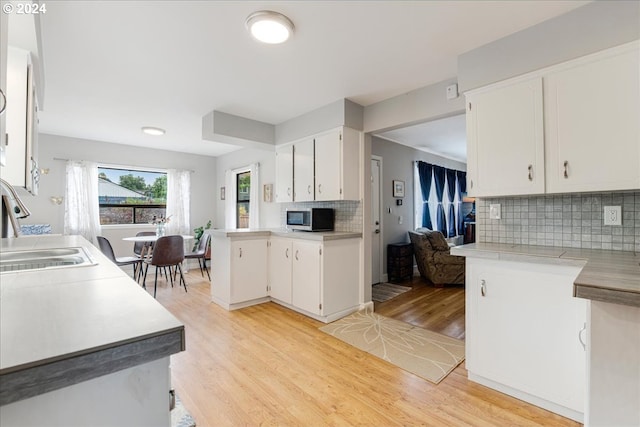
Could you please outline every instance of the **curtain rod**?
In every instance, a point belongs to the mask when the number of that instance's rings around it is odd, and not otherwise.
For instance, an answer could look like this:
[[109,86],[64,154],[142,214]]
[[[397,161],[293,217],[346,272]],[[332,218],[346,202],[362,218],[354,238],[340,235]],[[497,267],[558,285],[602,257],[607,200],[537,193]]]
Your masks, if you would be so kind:
[[[109,168],[126,169],[136,168],[143,169],[149,169],[147,170],[154,169],[161,170],[174,169],[172,168],[160,168],[147,166],[131,165],[117,165],[108,163],[94,162],[103,167]],[[60,161],[84,161],[80,160],[69,159],[54,157],[53,160]],[[195,173],[195,170],[185,169],[181,169],[191,173]]]

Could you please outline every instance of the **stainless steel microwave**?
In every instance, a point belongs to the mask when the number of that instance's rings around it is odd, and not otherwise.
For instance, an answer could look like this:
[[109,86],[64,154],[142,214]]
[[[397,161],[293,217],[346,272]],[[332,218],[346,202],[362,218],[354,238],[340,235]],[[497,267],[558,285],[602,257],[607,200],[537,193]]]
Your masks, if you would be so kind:
[[288,229],[310,231],[330,231],[334,230],[334,224],[335,218],[334,209],[328,208],[310,208],[306,209],[294,209],[286,211],[286,225]]

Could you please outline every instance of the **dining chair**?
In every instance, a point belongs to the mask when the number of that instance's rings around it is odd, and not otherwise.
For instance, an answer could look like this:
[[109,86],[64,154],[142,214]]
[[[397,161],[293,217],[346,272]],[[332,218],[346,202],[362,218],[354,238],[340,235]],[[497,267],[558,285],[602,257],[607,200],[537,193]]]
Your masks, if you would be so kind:
[[136,279],[137,273],[142,270],[142,259],[138,257],[129,256],[125,257],[116,257],[113,250],[112,246],[107,238],[101,236],[97,236],[99,247],[102,253],[106,256],[117,265],[120,266],[133,265],[133,278]]
[[[158,272],[158,268],[175,267],[180,274],[180,281],[187,293],[187,288],[182,271],[181,264],[185,260],[184,249],[184,241],[182,236],[176,235],[159,237],[154,246],[151,258],[144,259],[145,267],[142,287],[146,289],[146,279],[149,265],[155,266],[154,294],[154,298],[156,297]],[[174,280],[171,274],[165,274],[165,277],[169,279],[172,286]]]
[[[134,249],[133,247],[134,256],[138,257],[141,261],[149,254],[153,247],[153,242],[134,242]],[[149,236],[157,234],[153,231],[144,231],[136,233],[136,237],[141,236]],[[142,275],[142,270],[140,270],[137,278],[138,282]]]
[[206,271],[210,281],[211,280],[210,275],[205,262],[208,249],[210,245],[210,234],[204,234],[201,238],[197,247],[196,250],[185,254],[185,259],[197,259],[200,267],[202,277],[204,277],[204,271]]

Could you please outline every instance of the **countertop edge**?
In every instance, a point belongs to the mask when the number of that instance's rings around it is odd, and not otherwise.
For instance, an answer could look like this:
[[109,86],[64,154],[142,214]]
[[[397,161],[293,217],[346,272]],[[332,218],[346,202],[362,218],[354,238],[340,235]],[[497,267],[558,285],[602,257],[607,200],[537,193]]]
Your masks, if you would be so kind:
[[344,232],[340,231],[328,232],[316,232],[294,231],[279,229],[259,229],[253,230],[249,229],[243,230],[221,230],[206,230],[212,237],[223,238],[241,238],[268,237],[272,236],[296,239],[318,241],[326,241],[357,238],[362,238],[362,232]]
[[65,387],[145,363],[172,355],[185,349],[185,337],[184,326],[160,334],[111,346],[98,350],[74,356],[0,375],[0,405],[4,405]]
[[[590,250],[584,250],[579,254],[567,248],[555,247],[530,247],[519,245],[510,245],[490,244],[486,246],[480,246],[473,244],[451,248],[451,254],[460,256],[508,261],[518,261],[534,263],[561,265],[579,266],[584,267],[574,281],[574,297],[636,307],[640,307],[640,286],[637,290],[628,288],[629,278],[613,278],[612,275],[602,274],[602,278],[594,278],[590,271],[596,268],[592,259],[597,257],[588,255]],[[631,280],[636,280],[640,284],[640,265],[636,265],[637,275]],[[635,254],[621,251],[620,256],[632,259]],[[587,284],[582,278],[588,275],[590,277]],[[608,263],[610,268],[615,269],[615,264]],[[597,250],[593,250],[594,254],[601,254]],[[620,267],[625,263],[621,262]]]

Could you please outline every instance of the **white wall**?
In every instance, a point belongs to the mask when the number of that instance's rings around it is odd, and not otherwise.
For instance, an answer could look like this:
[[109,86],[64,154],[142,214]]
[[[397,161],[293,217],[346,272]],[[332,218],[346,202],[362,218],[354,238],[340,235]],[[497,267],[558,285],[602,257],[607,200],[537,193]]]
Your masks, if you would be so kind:
[[[49,174],[41,176],[39,196],[31,196],[23,190],[19,194],[32,213],[31,217],[21,220],[21,224],[35,224],[46,223],[51,224],[53,233],[63,233],[64,225],[64,204],[56,205],[50,201],[50,196],[64,196],[66,187],[65,178],[66,161],[56,159],[85,160],[127,166],[149,167],[165,169],[183,169],[195,171],[191,176],[191,229],[205,224],[209,219],[213,220],[216,206],[215,189],[216,172],[215,158],[162,150],[153,149],[45,134],[39,134],[39,158],[40,168],[49,168]],[[110,231],[105,228],[102,233],[110,239],[117,255],[128,255],[132,248],[132,244],[122,242],[120,237],[121,231]],[[144,226],[126,226],[125,234],[132,235],[141,230],[152,228]]]
[[260,228],[274,228],[282,226],[280,219],[280,205],[274,202],[264,202],[263,195],[263,189],[265,184],[273,184],[275,188],[275,151],[270,151],[250,148],[246,148],[216,158],[216,170],[215,185],[208,190],[215,194],[216,206],[213,224],[213,228],[225,228],[225,222],[224,201],[220,200],[220,187],[225,186],[225,171],[237,169],[251,164],[257,162],[260,164],[259,190],[260,198],[259,206],[260,212]]

